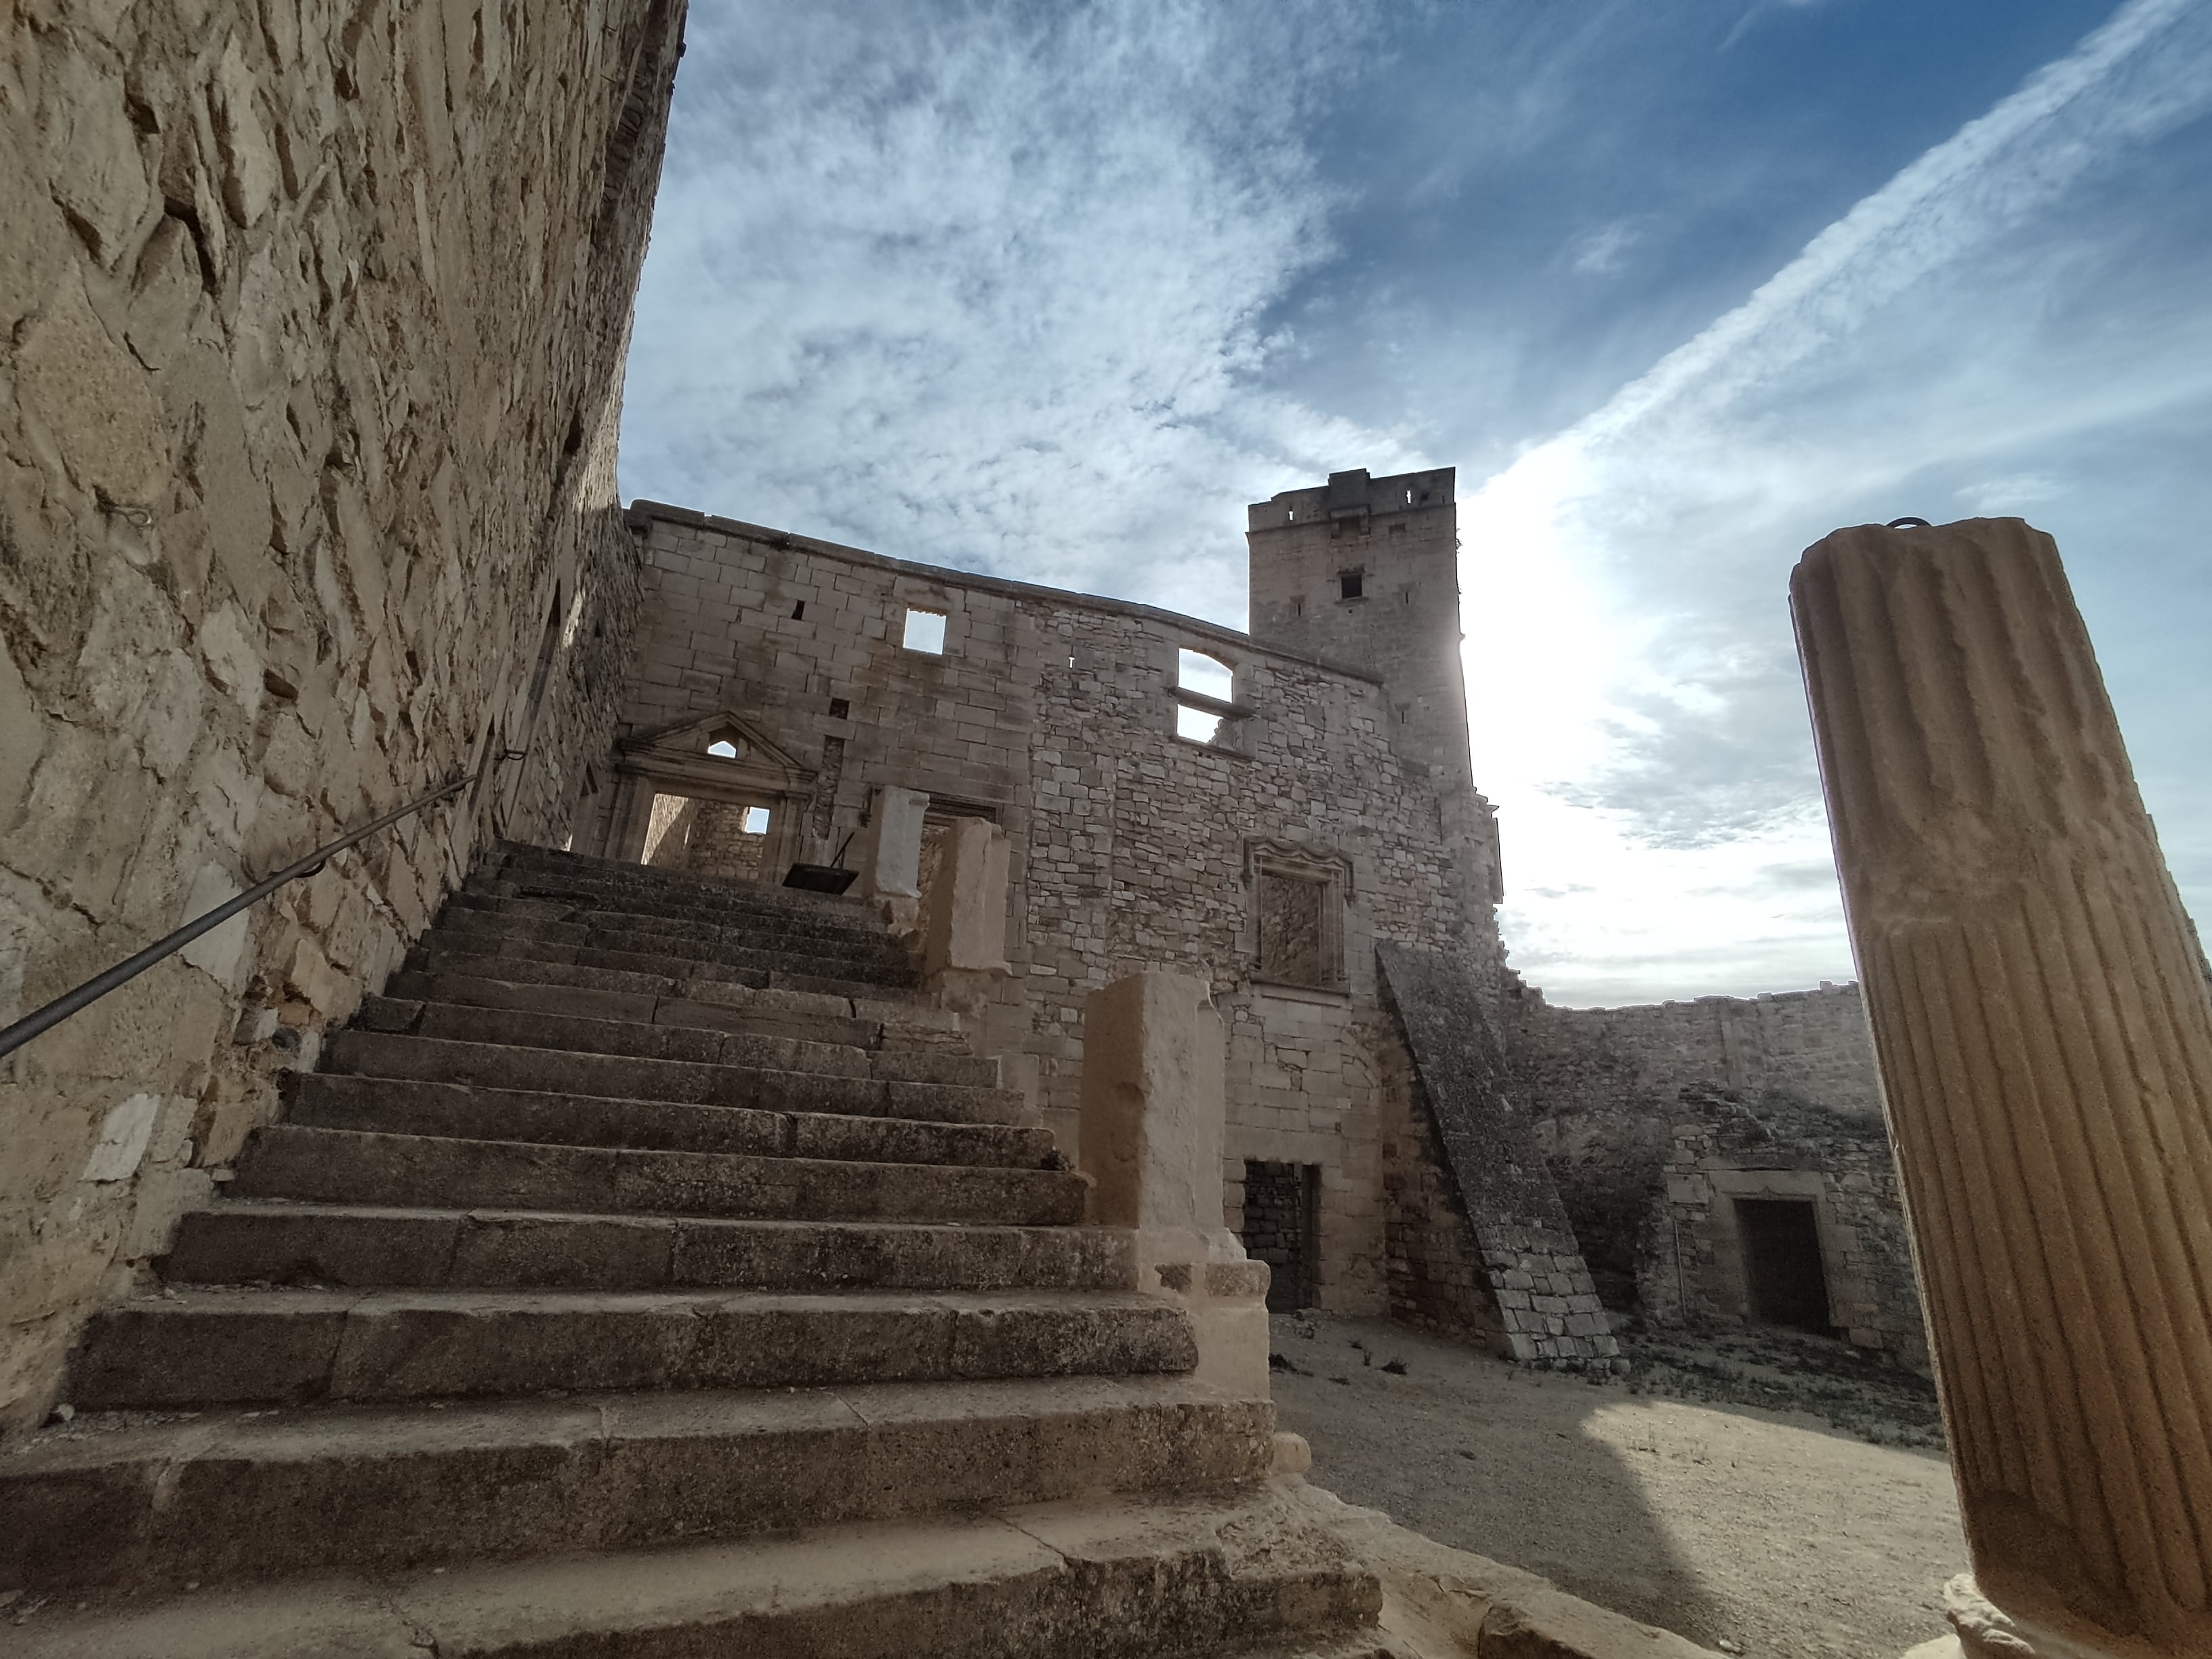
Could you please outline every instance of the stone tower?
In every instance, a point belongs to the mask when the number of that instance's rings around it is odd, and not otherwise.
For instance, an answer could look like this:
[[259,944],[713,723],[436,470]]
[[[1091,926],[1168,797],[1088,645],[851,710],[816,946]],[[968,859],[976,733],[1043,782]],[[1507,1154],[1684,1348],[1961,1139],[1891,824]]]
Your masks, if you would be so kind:
[[1390,740],[1401,756],[1428,767],[1445,800],[1446,832],[1459,854],[1463,896],[1471,917],[1503,898],[1495,817],[1473,786],[1462,644],[1454,468],[1374,478],[1364,469],[1331,473],[1326,485],[1284,492],[1249,508],[1250,634],[1255,643],[1367,673],[1384,683],[1391,721]]

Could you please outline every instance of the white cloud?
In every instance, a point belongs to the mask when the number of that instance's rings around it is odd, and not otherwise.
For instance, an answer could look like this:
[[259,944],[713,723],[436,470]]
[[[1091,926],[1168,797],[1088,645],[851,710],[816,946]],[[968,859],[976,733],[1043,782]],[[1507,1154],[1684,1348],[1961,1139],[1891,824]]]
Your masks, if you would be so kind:
[[[1242,503],[1346,464],[1425,465],[1411,443],[1254,390],[1255,371],[1290,342],[1261,337],[1261,314],[1297,273],[1330,253],[1326,195],[1301,143],[1299,116],[1322,70],[1367,32],[1358,8],[1313,5],[1263,9],[1184,0],[1142,9],[982,6],[946,15],[899,5],[796,13],[765,4],[696,15],[633,346],[623,452],[626,489],[902,555],[1154,599],[1242,623]],[[773,63],[748,56],[773,38]]]
[[1570,264],[1578,274],[1612,275],[1623,268],[1626,252],[1640,239],[1640,231],[1624,220],[1606,226],[1577,244]]
[[[2131,343],[2109,323],[2084,350],[2051,317],[2071,280],[2093,286],[2100,274],[2019,252],[2021,239],[2064,240],[2051,210],[2117,157],[2212,108],[2212,12],[2187,0],[2134,0],[2081,45],[1858,204],[1755,293],[1569,430],[1526,453],[1462,506],[1470,592],[1482,594],[1498,626],[1468,644],[1469,684],[1521,712],[1512,721],[1476,721],[1476,775],[1502,808],[1516,965],[1566,1002],[1777,988],[1849,972],[1835,894],[1776,879],[1828,857],[1784,606],[1786,568],[1796,548],[1850,518],[1929,511],[1932,498],[1868,509],[1917,478],[1966,468],[1945,490],[1985,511],[2051,500],[2048,479],[2008,461],[2024,448],[2212,392],[2212,351],[2190,349],[2190,322]],[[1555,902],[1532,895],[1573,881],[1598,889]]]

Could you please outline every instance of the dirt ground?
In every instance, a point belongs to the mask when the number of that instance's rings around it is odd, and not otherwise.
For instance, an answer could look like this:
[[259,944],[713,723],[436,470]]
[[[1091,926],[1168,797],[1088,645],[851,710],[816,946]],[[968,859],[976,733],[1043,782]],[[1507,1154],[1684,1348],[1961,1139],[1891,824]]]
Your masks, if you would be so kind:
[[1778,1659],[1890,1659],[1945,1632],[1940,1589],[1967,1563],[1932,1389],[1920,1377],[1871,1362],[1841,1344],[1771,1330],[1688,1336],[1630,1332],[1631,1375],[1599,1382],[1523,1370],[1472,1349],[1382,1322],[1304,1313],[1273,1319],[1278,1425],[1311,1443],[1313,1482],[1439,1541],[1541,1574],[1572,1594],[1725,1651]]

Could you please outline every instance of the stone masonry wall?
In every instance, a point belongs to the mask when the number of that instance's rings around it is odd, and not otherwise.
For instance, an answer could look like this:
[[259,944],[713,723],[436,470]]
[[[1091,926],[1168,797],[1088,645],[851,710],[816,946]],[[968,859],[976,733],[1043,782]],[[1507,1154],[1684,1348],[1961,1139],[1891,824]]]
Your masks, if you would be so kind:
[[[1923,1351],[1920,1310],[1904,1240],[1902,1207],[1881,1117],[1880,1085],[1859,987],[1850,983],[1746,999],[1718,997],[1619,1009],[1554,1009],[1538,993],[1516,988],[1504,999],[1511,1068],[1600,1288],[1615,1306],[1639,1305],[1658,1317],[1744,1317],[1738,1247],[1723,1188],[1751,1193],[1744,1182],[1715,1171],[1768,1166],[1800,1171],[1805,1197],[1820,1194],[1832,1291],[1848,1279],[1850,1310],[1838,1324],[1856,1341],[1912,1358]],[[1716,1151],[1702,1125],[1717,1111],[1735,1121],[1749,1112],[1783,1127],[1729,1152]]]
[[1735,1090],[1692,1087],[1681,1091],[1666,1163],[1664,1208],[1639,1272],[1643,1307],[1658,1318],[1738,1322],[1751,1316],[1742,1240],[1735,1207],[1741,1200],[1782,1199],[1812,1205],[1832,1328],[1855,1345],[1888,1352],[1905,1364],[1925,1370],[1928,1349],[1894,1163],[1881,1125],[1825,1110],[1777,1090],[1755,1099]]
[[[647,539],[648,619],[623,720],[630,741],[723,711],[744,718],[806,769],[840,769],[828,833],[831,846],[859,826],[875,788],[896,786],[930,791],[940,808],[984,812],[1010,832],[1010,980],[989,1012],[989,1042],[1072,1147],[1079,1096],[1083,1006],[1089,993],[1139,967],[1179,968],[1210,980],[1227,1030],[1229,1114],[1224,1180],[1231,1226],[1240,1218],[1245,1160],[1321,1165],[1319,1301],[1334,1310],[1382,1311],[1386,1276],[1376,1065],[1360,1024],[1375,1000],[1374,940],[1390,937],[1461,954],[1492,988],[1503,971],[1488,904],[1470,916],[1455,899],[1435,790],[1392,746],[1382,688],[1360,676],[1257,647],[1242,635],[1165,612],[898,562],[688,511],[640,503],[632,510]],[[1292,858],[1332,885],[1340,912],[1340,988],[1278,987],[1256,979],[1255,859]],[[1179,648],[1200,650],[1231,665],[1238,710],[1214,745],[1176,737],[1173,687]],[[947,617],[943,655],[907,651],[900,643],[908,605]],[[580,848],[628,857],[611,810]]]
[[540,7],[520,1],[31,0],[14,9],[0,61],[0,1021],[30,1010],[339,831],[509,749],[489,788],[350,853],[0,1063],[0,1430],[43,1415],[76,1322],[151,1253],[275,1103],[277,1074],[313,1060],[321,1031],[382,979],[489,830],[556,842],[608,729],[638,605],[635,550],[615,506],[613,452],[623,353],[682,27],[682,0]]
[[1516,985],[1503,1000],[1506,1043],[1516,1093],[1533,1115],[1565,1202],[1598,1282],[1618,1304],[1632,1297],[1638,1254],[1645,1249],[1680,1091],[1689,1085],[1786,1090],[1847,1115],[1878,1121],[1881,1107],[1871,1042],[1857,986],[1847,984],[1747,999],[1717,997],[1614,1009],[1553,1008],[1539,992]]

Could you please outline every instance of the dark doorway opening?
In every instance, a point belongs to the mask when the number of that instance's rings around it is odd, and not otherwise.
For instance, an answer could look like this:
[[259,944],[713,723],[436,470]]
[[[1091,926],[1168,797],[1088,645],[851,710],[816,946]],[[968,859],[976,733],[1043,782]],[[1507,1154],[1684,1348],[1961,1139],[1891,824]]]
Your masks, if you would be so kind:
[[1808,1200],[1741,1199],[1735,1200],[1735,1211],[1743,1246],[1749,1315],[1753,1321],[1826,1334],[1832,1330],[1814,1204]]
[[1248,1159],[1245,1167],[1242,1240],[1249,1257],[1267,1262],[1272,1271],[1266,1304],[1271,1311],[1288,1311],[1313,1305],[1317,1283],[1319,1166]]

